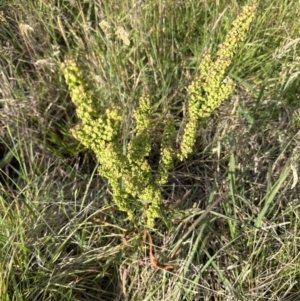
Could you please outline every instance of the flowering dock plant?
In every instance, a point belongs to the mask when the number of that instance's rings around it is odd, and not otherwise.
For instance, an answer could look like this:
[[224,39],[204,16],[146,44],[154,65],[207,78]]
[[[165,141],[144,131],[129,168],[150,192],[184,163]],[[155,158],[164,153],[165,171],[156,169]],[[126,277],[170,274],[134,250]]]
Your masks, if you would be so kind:
[[180,146],[176,150],[172,146],[177,134],[172,116],[163,124],[164,129],[161,137],[160,162],[157,172],[154,176],[146,159],[150,152],[152,143],[150,134],[151,126],[151,98],[146,92],[140,97],[138,107],[134,113],[135,127],[134,136],[129,142],[124,155],[122,143],[122,114],[121,107],[114,103],[108,108],[98,108],[96,96],[87,81],[86,74],[73,57],[66,58],[63,67],[65,79],[73,102],[76,106],[77,117],[82,121],[71,130],[73,136],[88,148],[93,150],[100,165],[98,173],[107,179],[112,190],[113,199],[119,210],[126,212],[130,221],[135,221],[137,212],[144,211],[146,219],[146,224],[149,228],[154,226],[155,219],[162,217],[160,208],[162,203],[160,188],[167,180],[169,171],[175,160],[184,160],[192,151],[195,140],[196,132],[203,121],[227,99],[234,90],[234,82],[226,76],[227,71],[238,48],[244,39],[255,14],[256,5],[243,6],[243,10],[234,22],[223,43],[219,47],[214,60],[210,51],[204,53],[198,69],[198,73],[189,86],[188,91],[187,113],[182,122],[183,130],[180,139]]

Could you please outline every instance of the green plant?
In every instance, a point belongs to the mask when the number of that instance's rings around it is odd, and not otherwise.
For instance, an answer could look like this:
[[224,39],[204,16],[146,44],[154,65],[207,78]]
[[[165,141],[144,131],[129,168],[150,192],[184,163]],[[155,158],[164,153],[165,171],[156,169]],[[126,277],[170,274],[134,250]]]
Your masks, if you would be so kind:
[[130,220],[133,222],[141,206],[145,212],[147,226],[153,227],[155,218],[161,217],[160,207],[161,201],[160,186],[167,181],[168,171],[176,159],[183,160],[191,153],[195,140],[196,131],[203,121],[233,92],[234,84],[232,80],[225,75],[236,51],[243,40],[254,17],[256,4],[244,7],[241,13],[235,21],[224,42],[219,47],[214,61],[210,52],[205,52],[199,67],[199,72],[188,88],[189,93],[187,113],[183,120],[183,128],[179,150],[173,149],[172,145],[176,133],[173,119],[169,117],[163,126],[164,130],[161,139],[160,155],[161,155],[160,165],[155,176],[152,175],[151,167],[145,158],[151,150],[151,103],[149,95],[145,94],[140,98],[139,105],[134,114],[135,124],[134,136],[123,151],[122,140],[122,115],[120,106],[114,103],[110,108],[99,108],[97,97],[88,83],[84,69],[78,65],[75,59],[70,57],[66,59],[63,68],[66,81],[69,87],[72,100],[77,108],[77,115],[82,122],[72,129],[73,136],[86,146],[94,151],[100,164],[99,173],[108,180],[112,188],[114,201],[120,210],[126,212]]

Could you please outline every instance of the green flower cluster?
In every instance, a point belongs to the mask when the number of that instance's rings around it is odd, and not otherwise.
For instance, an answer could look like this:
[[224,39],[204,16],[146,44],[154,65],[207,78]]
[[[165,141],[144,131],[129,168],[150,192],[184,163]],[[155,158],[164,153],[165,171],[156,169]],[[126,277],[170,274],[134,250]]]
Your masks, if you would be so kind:
[[244,7],[241,13],[233,23],[232,28],[227,35],[224,43],[220,44],[217,52],[215,61],[212,60],[211,53],[209,52],[204,53],[204,54],[199,67],[199,74],[192,82],[188,88],[189,93],[188,106],[188,111],[186,119],[184,122],[184,128],[180,146],[180,150],[177,157],[182,160],[188,156],[192,151],[192,148],[195,142],[196,130],[204,119],[210,116],[211,113],[221,105],[222,101],[229,97],[229,95],[234,91],[234,84],[232,80],[225,76],[226,72],[232,61],[233,57],[236,52],[238,47],[245,37],[255,14],[256,6],[255,4]]
[[95,117],[95,113],[93,110],[93,100],[96,96],[92,93],[84,79],[84,75],[74,59],[68,57],[63,65],[64,75],[69,88],[72,100],[76,106],[77,115],[81,119],[81,123],[74,127],[71,131],[74,137],[87,147],[93,150],[100,165],[98,172],[108,180],[112,189],[114,201],[120,210],[126,212],[130,220],[133,221],[135,217],[134,211],[138,209],[139,199],[144,205],[147,221],[147,225],[153,228],[155,218],[160,217],[161,197],[160,186],[167,181],[168,172],[174,159],[172,155],[171,144],[174,131],[174,127],[172,122],[168,122],[165,128],[162,140],[161,155],[161,162],[158,173],[153,178],[151,168],[145,158],[149,153],[151,149],[151,140],[149,132],[150,124],[150,99],[147,94],[143,95],[140,100],[138,109],[134,113],[134,118],[136,122],[136,134],[128,144],[127,149],[127,155],[123,154],[121,145],[122,121],[121,109],[115,105],[105,111],[101,116]]
[[161,138],[160,163],[157,173],[153,176],[151,168],[146,159],[151,149],[151,122],[150,113],[151,107],[149,95],[145,94],[140,98],[139,105],[134,113],[135,125],[136,123],[134,136],[127,145],[126,154],[122,149],[122,115],[121,108],[114,104],[109,108],[97,108],[97,97],[94,93],[92,88],[87,82],[83,69],[79,66],[74,58],[67,58],[63,66],[64,75],[69,88],[72,100],[76,106],[76,111],[81,122],[71,130],[73,136],[88,148],[93,150],[100,164],[99,173],[107,179],[111,187],[114,201],[120,210],[126,212],[129,219],[133,222],[142,205],[145,212],[147,226],[153,227],[155,218],[161,217],[161,199],[160,186],[167,182],[168,172],[172,166],[175,158],[182,160],[190,154],[195,140],[195,134],[199,125],[203,119],[209,116],[233,90],[234,86],[232,81],[224,77],[239,43],[243,40],[253,18],[256,6],[252,5],[244,8],[241,14],[235,21],[232,29],[228,34],[225,41],[220,47],[217,53],[217,58],[213,63],[210,52],[205,53],[199,67],[200,75],[195,78],[189,87],[188,113],[184,121],[184,129],[179,152],[174,151],[172,144],[176,136],[173,118],[168,118],[164,126],[164,130]]
[[110,108],[105,110],[101,116],[96,116],[93,106],[93,100],[95,96],[86,81],[82,68],[79,67],[75,59],[71,58],[66,58],[63,68],[65,79],[69,87],[70,93],[72,100],[76,106],[77,115],[81,119],[81,123],[74,127],[71,132],[75,138],[88,148],[93,150],[100,164],[99,173],[108,179],[113,190],[114,200],[121,211],[126,211],[131,220],[134,216],[133,211],[129,208],[128,196],[125,191],[121,189],[120,179],[122,178],[126,158],[123,154],[119,142],[121,138],[121,126],[122,116],[120,108],[114,105]]

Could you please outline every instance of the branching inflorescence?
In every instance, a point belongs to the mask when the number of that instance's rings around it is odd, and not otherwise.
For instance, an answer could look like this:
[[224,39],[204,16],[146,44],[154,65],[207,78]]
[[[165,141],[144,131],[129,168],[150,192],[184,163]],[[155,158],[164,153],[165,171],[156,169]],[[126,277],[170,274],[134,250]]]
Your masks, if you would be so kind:
[[76,112],[81,122],[71,130],[73,136],[88,148],[93,150],[100,164],[99,173],[108,180],[111,187],[114,201],[120,210],[126,212],[132,222],[135,218],[135,211],[139,211],[140,203],[146,212],[146,225],[153,228],[155,218],[161,217],[160,207],[162,202],[160,188],[167,180],[169,171],[175,159],[183,160],[191,153],[195,140],[196,131],[203,120],[209,116],[233,92],[234,86],[233,81],[226,77],[226,72],[231,63],[238,46],[243,40],[254,17],[256,5],[244,6],[238,18],[234,21],[232,29],[227,35],[224,43],[220,45],[216,55],[217,60],[213,61],[210,52],[205,52],[199,67],[199,74],[192,82],[188,88],[189,93],[187,114],[183,122],[184,126],[179,150],[174,150],[172,146],[176,135],[173,119],[169,118],[164,125],[164,130],[161,138],[160,163],[157,174],[153,175],[149,164],[146,159],[151,149],[151,137],[149,132],[151,128],[151,104],[149,95],[145,94],[140,98],[139,106],[134,113],[135,125],[135,135],[128,144],[125,155],[122,148],[122,115],[120,107],[115,104],[101,112],[95,107],[96,97],[85,80],[84,73],[73,58],[67,58],[63,66],[65,78],[69,88],[72,100],[76,106]]
[[223,100],[227,99],[234,89],[234,84],[232,80],[226,76],[226,72],[231,63],[234,56],[239,46],[244,39],[255,14],[256,6],[254,3],[253,5],[245,6],[237,19],[233,23],[232,28],[227,35],[224,43],[220,44],[216,56],[216,60],[212,61],[211,53],[207,51],[203,56],[199,68],[199,74],[192,82],[188,88],[189,93],[188,108],[188,115],[185,122],[183,134],[178,157],[181,161],[191,153],[195,140],[195,134],[198,127],[205,118],[209,117],[212,112],[220,106]]

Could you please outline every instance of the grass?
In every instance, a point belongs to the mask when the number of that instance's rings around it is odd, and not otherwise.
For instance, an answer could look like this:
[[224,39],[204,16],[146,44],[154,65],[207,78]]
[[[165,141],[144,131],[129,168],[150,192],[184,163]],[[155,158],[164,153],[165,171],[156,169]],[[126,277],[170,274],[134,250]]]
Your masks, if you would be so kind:
[[[165,222],[159,222],[156,231],[152,233],[156,256],[159,262],[175,264],[173,270],[154,268],[149,261],[149,243],[144,233],[132,227],[123,215],[114,208],[107,183],[97,173],[97,162],[92,154],[72,138],[68,130],[78,122],[60,67],[65,55],[76,54],[91,76],[103,105],[118,100],[124,107],[125,125],[131,122],[131,115],[143,90],[148,90],[155,101],[154,113],[158,123],[169,109],[180,120],[189,84],[205,49],[214,49],[222,41],[245,1],[128,1],[27,1],[13,0],[0,3],[0,87],[1,103],[0,154],[0,300],[179,300],[299,300],[299,233],[300,211],[298,178],[299,126],[299,22],[300,3],[296,1],[268,0],[259,2],[257,15],[245,42],[236,56],[228,75],[238,83],[234,93],[201,128],[193,154],[171,170],[168,183],[161,188],[165,203]],[[105,33],[98,24],[105,20],[109,27]],[[121,27],[126,31],[122,39],[117,30]],[[131,45],[123,44],[127,32]],[[124,137],[130,136],[124,127]]]

